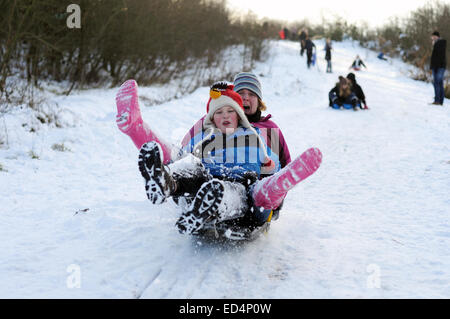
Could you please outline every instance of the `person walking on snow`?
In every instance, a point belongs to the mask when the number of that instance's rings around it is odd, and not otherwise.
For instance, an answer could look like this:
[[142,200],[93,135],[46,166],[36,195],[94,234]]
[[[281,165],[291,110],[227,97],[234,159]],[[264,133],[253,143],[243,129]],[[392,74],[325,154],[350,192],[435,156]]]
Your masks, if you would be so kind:
[[325,55],[325,59],[327,62],[327,67],[326,72],[328,73],[332,73],[331,55],[332,46],[331,45],[331,40],[329,37],[326,41],[326,44],[324,50],[326,51]]
[[305,47],[307,55],[307,66],[309,69],[312,63],[313,52],[315,49],[315,45],[307,35],[307,37],[305,41]]
[[353,70],[358,71],[362,68],[360,67],[363,66],[367,69],[366,65],[364,63],[361,59],[359,55],[357,55],[351,66],[350,65],[349,69],[355,69]]
[[307,29],[303,29],[299,32],[300,50],[300,55],[303,56],[305,49],[305,43],[307,36],[308,32]]
[[[353,93],[355,94],[359,101],[360,108],[363,109],[368,109],[368,107],[366,101],[365,95],[361,87],[357,82],[354,73],[349,73],[346,78],[351,81],[351,88]],[[363,106],[364,104],[364,108]]]
[[433,105],[443,105],[445,95],[444,90],[444,75],[446,68],[446,40],[441,38],[438,31],[434,31],[431,36],[433,47],[430,64],[430,69],[432,73],[433,79],[433,83],[435,95]]

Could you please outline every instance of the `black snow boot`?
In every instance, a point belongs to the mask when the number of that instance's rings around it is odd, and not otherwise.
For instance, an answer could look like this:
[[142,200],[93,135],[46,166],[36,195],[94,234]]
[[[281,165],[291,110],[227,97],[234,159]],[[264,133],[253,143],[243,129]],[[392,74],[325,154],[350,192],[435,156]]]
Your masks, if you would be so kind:
[[219,218],[219,205],[221,204],[224,194],[224,185],[220,180],[214,179],[202,185],[202,186],[197,193],[193,202],[187,211],[183,212],[176,224],[180,233],[194,234],[203,227],[205,223],[212,223]]
[[168,172],[162,161],[162,152],[159,144],[153,141],[144,144],[141,148],[139,154],[138,166],[141,173],[145,180],[146,191],[148,199],[154,204],[161,204],[176,190],[176,184],[174,180]]

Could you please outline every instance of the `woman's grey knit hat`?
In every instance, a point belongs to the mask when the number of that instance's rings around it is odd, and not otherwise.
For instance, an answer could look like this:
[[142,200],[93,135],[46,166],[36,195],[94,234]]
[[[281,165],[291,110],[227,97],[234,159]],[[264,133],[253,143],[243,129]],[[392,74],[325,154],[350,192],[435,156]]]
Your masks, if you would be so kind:
[[241,72],[236,75],[234,79],[234,92],[238,92],[243,89],[247,89],[253,92],[254,93],[262,100],[261,84],[255,74],[247,72]]

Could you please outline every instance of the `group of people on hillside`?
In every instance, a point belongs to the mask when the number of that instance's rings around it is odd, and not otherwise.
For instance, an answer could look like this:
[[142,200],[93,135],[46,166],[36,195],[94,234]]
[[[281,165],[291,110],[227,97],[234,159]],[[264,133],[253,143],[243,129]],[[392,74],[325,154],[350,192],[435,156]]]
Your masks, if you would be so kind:
[[[218,82],[211,86],[205,114],[188,132],[182,142],[182,148],[175,157],[163,139],[158,137],[142,119],[138,102],[137,83],[133,80],[126,81],[121,87],[116,97],[118,128],[130,137],[139,150],[139,170],[144,179],[147,196],[152,203],[159,204],[171,197],[178,204],[189,208],[184,210],[176,224],[180,232],[193,234],[199,231],[207,223],[225,222],[231,219],[233,225],[252,230],[262,227],[277,216],[286,193],[280,193],[275,207],[259,207],[252,196],[252,190],[257,181],[266,178],[270,178],[291,162],[290,152],[279,127],[270,119],[271,115],[261,115],[267,108],[262,99],[261,83],[254,73],[242,72],[235,76],[233,84]],[[351,72],[345,78],[339,75],[339,80],[329,92],[329,107],[340,108],[350,105],[353,110],[368,109],[364,92],[356,80],[355,74]],[[434,78],[435,92],[435,104],[442,105],[444,97],[442,83],[446,65],[445,57],[446,41],[441,39],[438,32],[433,32],[432,37],[434,44],[430,67]],[[301,32],[301,56],[306,50],[309,62],[312,50],[315,46],[308,37],[307,30]],[[358,55],[350,68],[366,67]],[[189,155],[191,155],[189,165],[172,165]],[[327,41],[326,51],[327,61],[331,61],[331,42]],[[223,199],[227,197],[234,200],[224,203]],[[327,68],[331,73],[331,62]]]
[[[298,39],[300,43],[300,54],[302,57],[306,50],[307,58],[307,67],[309,68],[315,64],[316,46],[313,41],[309,38],[308,30],[304,28],[298,32]],[[327,62],[326,73],[332,73],[332,56],[331,51],[333,50],[330,38],[327,38],[324,49],[325,53],[325,59]],[[359,56],[358,54],[350,67],[355,71],[359,71],[363,67],[367,68],[367,67]]]
[[316,63],[315,58],[314,59],[316,47],[312,40],[310,38],[307,29],[303,29],[298,32],[298,37],[300,44],[300,55],[303,56],[306,50],[307,62],[307,66],[309,69],[312,65]]
[[[306,62],[308,68],[309,68],[316,63],[316,46],[309,36],[308,30],[305,27],[298,32],[298,39],[300,43],[300,56],[303,56],[306,50],[307,58]],[[326,41],[324,51],[325,49],[325,60],[327,61],[327,65],[326,72],[328,73],[332,73],[331,56],[331,52],[332,48],[331,44],[331,40],[329,37]]]

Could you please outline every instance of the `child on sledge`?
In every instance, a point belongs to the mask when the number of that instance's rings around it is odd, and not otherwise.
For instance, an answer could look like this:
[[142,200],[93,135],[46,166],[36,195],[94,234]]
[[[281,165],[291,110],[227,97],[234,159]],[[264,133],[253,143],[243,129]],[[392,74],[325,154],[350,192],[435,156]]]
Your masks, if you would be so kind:
[[181,160],[185,163],[178,169],[179,163],[175,162],[170,165],[164,165],[162,151],[158,143],[154,142],[145,143],[140,150],[139,161],[139,169],[146,182],[147,197],[155,204],[161,203],[171,196],[176,200],[186,200],[188,208],[182,214],[176,224],[181,233],[196,233],[206,224],[212,224],[228,220],[233,220],[246,217],[253,225],[258,226],[264,224],[269,216],[270,211],[264,210],[253,210],[250,217],[242,215],[249,210],[248,193],[261,174],[269,174],[275,170],[277,164],[267,155],[266,144],[258,134],[258,130],[251,126],[245,115],[242,100],[239,94],[233,91],[233,86],[222,82],[214,84],[210,91],[210,98],[207,105],[207,115],[203,122],[204,130],[193,136],[189,144],[184,147],[185,153],[193,154]]
[[361,59],[359,55],[357,55],[351,66],[350,65],[349,69],[353,69],[353,70],[357,71],[361,70],[361,66],[363,66],[367,69],[366,65],[364,63]]
[[[239,94],[243,100],[244,112],[251,125],[258,128],[267,145],[273,151],[270,155],[274,161],[280,163],[280,168],[283,168],[291,162],[290,152],[281,130],[275,122],[273,122],[271,114],[263,115],[262,112],[267,110],[267,105],[263,102],[261,84],[256,75],[250,72],[241,72],[235,75],[233,83],[235,92]],[[142,119],[138,102],[137,89],[137,83],[133,80],[127,80],[121,87],[116,96],[117,113],[116,120],[117,125],[120,131],[129,136],[136,147],[139,150],[143,144],[149,141],[155,141],[160,144],[164,155],[164,163],[167,164],[177,159],[176,148],[155,133],[151,126]],[[181,142],[182,147],[186,146],[192,138],[194,136],[203,130],[204,115],[187,132]]]
[[[267,106],[263,101],[263,97],[261,83],[256,75],[250,72],[241,72],[235,75],[233,82],[234,88],[233,90],[239,94],[243,100],[244,112],[251,125],[259,129],[260,134],[266,142],[266,147],[270,152],[270,156],[275,163],[280,163],[279,169],[282,169],[291,163],[291,158],[289,149],[281,130],[275,122],[273,122],[271,114],[263,115],[263,111],[267,111]],[[183,148],[190,142],[193,137],[203,130],[204,116],[192,126],[182,140],[181,144]],[[273,213],[272,220],[276,220],[282,207],[282,201],[279,206],[273,209]]]
[[356,112],[358,105],[358,100],[356,96],[352,91],[351,85],[351,81],[339,75],[339,82],[336,83],[335,87],[330,90],[329,95],[329,106],[336,108],[336,106],[339,108],[343,107],[345,103],[346,104],[351,105]]
[[377,57],[379,59],[384,61],[388,61],[388,59],[386,58],[384,53],[382,52],[380,52]]

